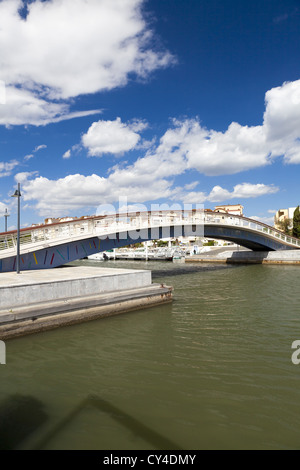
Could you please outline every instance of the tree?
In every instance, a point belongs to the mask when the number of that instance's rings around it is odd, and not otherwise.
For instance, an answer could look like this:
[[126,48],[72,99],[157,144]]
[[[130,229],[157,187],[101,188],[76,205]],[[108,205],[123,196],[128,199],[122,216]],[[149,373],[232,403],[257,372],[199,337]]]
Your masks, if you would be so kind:
[[292,220],[287,218],[285,219],[277,222],[277,223],[279,230],[283,231],[284,233],[288,235],[292,235]]
[[300,213],[299,204],[298,207],[295,209],[293,219],[293,230],[292,235],[297,238],[300,238]]

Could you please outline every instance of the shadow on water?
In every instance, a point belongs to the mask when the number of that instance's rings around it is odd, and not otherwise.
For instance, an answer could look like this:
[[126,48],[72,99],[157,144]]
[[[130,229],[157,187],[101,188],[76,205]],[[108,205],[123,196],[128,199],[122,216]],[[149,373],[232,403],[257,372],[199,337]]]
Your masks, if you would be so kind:
[[44,406],[42,402],[31,396],[17,395],[12,395],[0,404],[0,450],[14,450],[19,447],[21,443],[47,421],[48,417],[44,410]]
[[[32,396],[12,395],[0,404],[0,450],[16,450],[34,433],[48,420],[48,416],[44,409],[44,404]],[[88,396],[44,436],[34,448],[36,450],[40,450],[46,447],[53,438],[59,437],[60,433],[64,431],[68,425],[74,421],[78,415],[89,407],[104,413],[121,425],[133,434],[141,438],[156,449],[181,450],[178,445],[112,404],[105,400],[96,396]]]
[[171,276],[175,276],[199,272],[203,272],[216,271],[225,270],[239,267],[235,265],[234,266],[230,265],[231,266],[225,265],[193,266],[189,266],[185,265],[181,267],[177,265],[176,267],[170,269],[170,268],[166,270],[161,269],[152,269],[152,278],[161,277],[164,275]]
[[88,407],[91,407],[100,412],[103,412],[109,416],[133,434],[143,439],[156,449],[181,450],[181,448],[176,444],[147,426],[135,418],[126,413],[119,408],[105,400],[96,396],[89,396],[85,399],[66,416],[49,432],[42,439],[35,447],[35,450],[41,450],[46,447],[53,438],[57,437],[60,433],[64,431],[68,424],[75,420],[78,415]]
[[90,266],[102,268],[116,268],[135,269],[150,270],[152,273],[152,278],[156,278],[164,276],[175,276],[193,273],[225,270],[241,268],[241,264],[234,264],[230,265],[226,264],[219,264],[201,263],[193,265],[194,264],[180,264],[162,261],[164,262],[151,261],[149,262],[133,260],[121,260],[97,261],[83,259],[66,264],[65,267],[76,266]]

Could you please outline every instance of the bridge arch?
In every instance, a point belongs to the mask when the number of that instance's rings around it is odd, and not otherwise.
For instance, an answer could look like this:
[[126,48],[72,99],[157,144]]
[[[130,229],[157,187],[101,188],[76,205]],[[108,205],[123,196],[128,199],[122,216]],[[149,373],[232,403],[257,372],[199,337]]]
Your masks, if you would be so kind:
[[[257,251],[265,251],[295,249],[300,249],[300,240],[290,237],[271,227],[254,220],[232,215],[201,211],[161,211],[156,213],[144,212],[146,213],[122,214],[76,219],[71,221],[22,229],[20,239],[21,244],[20,259],[20,269],[25,270],[53,268],[96,253],[126,246],[138,242],[163,238],[173,238],[193,236],[227,240]],[[16,251],[17,235],[15,231],[0,234],[0,272],[14,271],[16,267]]]

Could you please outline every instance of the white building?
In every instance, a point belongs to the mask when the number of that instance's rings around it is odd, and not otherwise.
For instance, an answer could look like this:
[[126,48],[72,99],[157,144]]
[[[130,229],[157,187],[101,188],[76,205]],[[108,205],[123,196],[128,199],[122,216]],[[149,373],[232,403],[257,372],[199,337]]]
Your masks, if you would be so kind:
[[223,205],[215,206],[215,208],[214,212],[228,213],[231,214],[236,215],[243,216],[243,208],[244,208],[241,204],[238,204],[234,205]]
[[293,222],[294,210],[295,212],[296,207],[291,207],[293,208],[282,209],[278,210],[275,215],[274,218],[274,224],[275,228],[279,229],[279,231],[282,227],[280,223],[284,222],[286,220],[291,220],[290,228],[292,228]]

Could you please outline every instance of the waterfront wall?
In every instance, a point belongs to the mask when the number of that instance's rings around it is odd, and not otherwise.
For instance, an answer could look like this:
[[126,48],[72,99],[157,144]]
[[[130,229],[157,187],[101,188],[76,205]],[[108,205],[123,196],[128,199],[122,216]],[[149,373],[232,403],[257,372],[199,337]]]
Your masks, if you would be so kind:
[[196,255],[186,259],[186,263],[195,263],[199,262],[204,263],[227,263],[232,264],[236,263],[251,264],[275,264],[296,265],[300,265],[300,250],[283,250],[281,251],[255,252],[256,251],[242,251],[224,252],[217,254]]
[[152,284],[151,271],[80,267],[58,268],[60,269],[27,272],[22,274],[10,273],[0,275],[0,340],[7,339],[92,320],[153,306],[172,301],[172,288],[158,284]]
[[[103,293],[113,293],[122,290],[143,287],[151,285],[151,272],[142,270],[134,271],[119,269],[102,269],[92,270],[88,267],[73,267],[40,272],[36,271],[27,276],[27,272],[17,275],[13,272],[10,276],[6,274],[0,276],[0,310],[5,309],[12,309],[36,303],[85,297]],[[1,282],[2,276],[10,280],[9,284]]]

